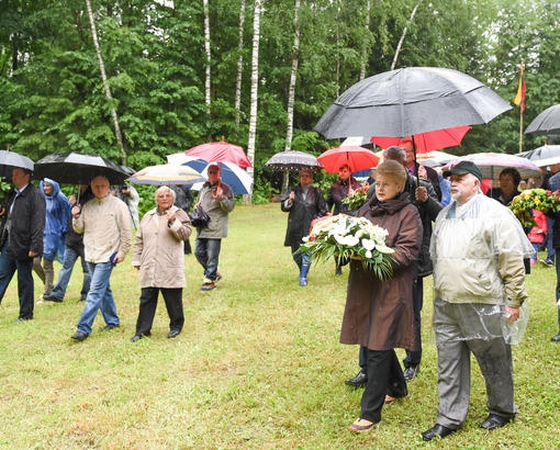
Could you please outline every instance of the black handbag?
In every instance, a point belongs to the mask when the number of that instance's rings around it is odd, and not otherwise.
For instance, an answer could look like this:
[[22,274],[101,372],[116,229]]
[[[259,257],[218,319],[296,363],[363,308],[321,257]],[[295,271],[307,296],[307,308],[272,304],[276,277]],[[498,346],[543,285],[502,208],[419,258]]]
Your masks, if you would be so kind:
[[193,210],[190,214],[190,217],[192,225],[198,228],[202,228],[207,226],[210,219],[208,215],[204,210],[200,204],[196,204]]

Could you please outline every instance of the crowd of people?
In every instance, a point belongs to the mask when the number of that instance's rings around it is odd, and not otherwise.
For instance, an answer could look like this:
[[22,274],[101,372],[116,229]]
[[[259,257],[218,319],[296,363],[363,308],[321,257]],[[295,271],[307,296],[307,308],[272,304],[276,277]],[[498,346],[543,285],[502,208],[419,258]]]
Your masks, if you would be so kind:
[[[358,261],[336,259],[335,276],[341,275],[345,264],[349,269],[346,301],[339,342],[359,346],[359,373],[345,384],[364,388],[359,417],[348,427],[353,433],[368,431],[381,421],[382,407],[408,395],[408,383],[419,375],[422,356],[421,317],[425,276],[433,275],[434,295],[433,328],[436,334],[439,405],[434,426],[421,434],[425,442],[457,432],[466,419],[470,398],[471,354],[475,357],[486,385],[488,415],[479,427],[490,430],[507,425],[515,416],[511,342],[503,332],[504,325],[519,320],[528,297],[524,281],[537,252],[551,238],[551,249],[560,249],[560,213],[539,216],[537,226],[526,230],[507,207],[519,192],[521,176],[511,167],[501,172],[499,186],[483,194],[483,174],[473,162],[463,161],[440,174],[417,163],[405,138],[398,146],[386,148],[369,187],[366,203],[352,210],[344,200],[363,187],[353,176],[350,164],[341,165],[338,178],[326,196],[313,183],[312,169],[300,169],[298,185],[290,189],[279,205],[289,215],[285,239],[298,270],[299,286],[307,286],[313,256],[300,248],[314,220],[333,214],[343,213],[365,218],[387,230],[386,244],[394,251],[391,264],[391,277],[380,279]],[[44,283],[43,302],[63,302],[75,262],[80,258],[83,276],[81,299],[85,302],[72,339],[81,343],[92,333],[92,325],[99,311],[105,321],[104,332],[119,327],[120,321],[110,282],[113,270],[132,248],[132,264],[139,274],[139,311],[132,343],[150,336],[160,291],[169,317],[168,339],[178,337],[184,324],[182,296],[186,283],[184,256],[192,251],[189,242],[193,227],[188,212],[194,202],[202,207],[210,219],[206,225],[198,227],[193,253],[203,269],[201,292],[212,291],[222,276],[218,268],[222,241],[228,235],[228,218],[235,205],[233,190],[221,180],[221,165],[212,163],[208,168],[208,181],[203,184],[196,201],[186,186],[161,186],[154,193],[155,206],[138,218],[139,195],[131,185],[112,188],[108,179],[100,174],[67,199],[55,180],[44,179],[34,188],[29,170],[14,168],[12,175],[13,189],[1,211],[0,302],[14,274],[18,271],[19,321],[34,319],[34,269]],[[545,180],[547,188],[560,188],[560,169]],[[560,264],[556,258],[557,281],[556,296],[560,300]],[[401,366],[396,353],[397,347],[407,351]],[[54,284],[54,260],[63,264]],[[559,332],[551,341],[560,343],[560,308],[558,314]]]

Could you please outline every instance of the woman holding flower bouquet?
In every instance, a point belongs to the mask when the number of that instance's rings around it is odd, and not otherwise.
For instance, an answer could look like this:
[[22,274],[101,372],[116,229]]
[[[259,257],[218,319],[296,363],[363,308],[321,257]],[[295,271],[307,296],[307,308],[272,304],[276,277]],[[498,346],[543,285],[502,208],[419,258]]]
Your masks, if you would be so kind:
[[289,213],[287,230],[284,245],[291,247],[292,256],[300,271],[299,276],[299,282],[302,287],[307,285],[307,277],[311,263],[311,258],[308,252],[301,252],[300,248],[303,242],[302,239],[309,234],[311,222],[317,218],[326,215],[328,212],[325,200],[322,192],[319,188],[312,186],[313,176],[312,170],[308,169],[301,169],[299,173],[300,184],[291,190],[287,197],[281,201],[281,210]]
[[353,432],[367,431],[381,421],[381,411],[384,403],[407,395],[407,385],[394,348],[416,349],[412,290],[417,270],[417,262],[422,241],[422,226],[418,210],[411,202],[409,194],[403,192],[407,176],[403,165],[395,161],[385,161],[377,167],[375,190],[376,196],[358,210],[358,215],[387,230],[386,244],[393,249],[391,268],[392,276],[381,279],[359,261],[351,260],[346,303],[340,341],[344,344],[357,344],[368,349],[367,372],[376,376],[368,377],[367,385],[361,400],[361,415],[349,428]]

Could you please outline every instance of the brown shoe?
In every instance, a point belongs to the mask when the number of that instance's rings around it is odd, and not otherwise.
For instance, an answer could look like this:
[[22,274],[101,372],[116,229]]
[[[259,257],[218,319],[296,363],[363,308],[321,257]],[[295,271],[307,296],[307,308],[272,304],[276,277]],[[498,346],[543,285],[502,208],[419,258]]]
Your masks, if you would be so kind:
[[348,428],[350,432],[358,433],[370,431],[374,426],[377,423],[364,419],[359,419],[355,422]]

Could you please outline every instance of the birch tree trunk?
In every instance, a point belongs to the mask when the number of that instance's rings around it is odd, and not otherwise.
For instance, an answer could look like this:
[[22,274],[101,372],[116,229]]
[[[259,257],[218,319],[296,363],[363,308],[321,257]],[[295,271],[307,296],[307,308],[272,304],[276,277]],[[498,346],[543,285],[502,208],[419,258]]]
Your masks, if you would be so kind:
[[363,80],[366,76],[367,65],[369,52],[371,46],[369,37],[371,33],[370,31],[371,17],[371,0],[367,0],[366,9],[366,19],[365,23],[366,29],[366,35],[369,38],[364,39],[362,50],[362,57],[360,75],[359,79]]
[[246,0],[241,0],[240,12],[239,17],[239,34],[238,51],[239,53],[237,65],[237,73],[235,95],[235,122],[238,127],[240,123],[241,107],[242,78],[243,72],[243,58],[244,36],[244,32],[245,10]]
[[407,24],[404,28],[398,43],[394,57],[391,67],[391,70],[394,70],[405,38],[406,34],[407,34],[408,26],[414,19],[416,13],[419,7],[423,0],[419,0],[418,2],[412,11],[410,16],[407,22]]
[[[284,151],[288,151],[291,150],[293,135],[293,123],[294,111],[295,93],[299,60],[300,33],[299,14],[301,0],[296,0],[295,2],[293,26],[294,26],[294,40],[292,58],[292,64],[291,73],[288,96],[287,113],[287,129],[285,146]],[[288,188],[289,178],[289,172],[285,172],[283,177],[282,192],[286,192]]]
[[[257,117],[258,95],[259,69],[258,71],[259,57],[260,31],[260,16],[264,9],[265,0],[255,0],[254,13],[252,52],[251,77],[250,111],[249,124],[249,136],[247,150],[248,157],[252,165],[247,170],[252,177],[254,176],[254,165],[255,153],[256,135]],[[252,191],[253,187],[251,187],[251,192],[245,199],[245,203],[251,203]]]
[[[91,0],[86,0],[86,5],[88,13],[94,46],[98,61],[103,85],[107,99],[111,102],[113,98],[111,92],[107,77],[99,43],[92,9]],[[121,163],[126,166],[127,162],[127,157],[123,142],[121,130],[119,125],[118,116],[115,108],[111,106],[111,114],[113,122],[116,140],[121,153]]]
[[208,115],[210,114],[211,94],[211,56],[210,33],[210,28],[209,7],[208,0],[203,0],[204,28],[204,44],[206,56],[205,83],[205,101]]

